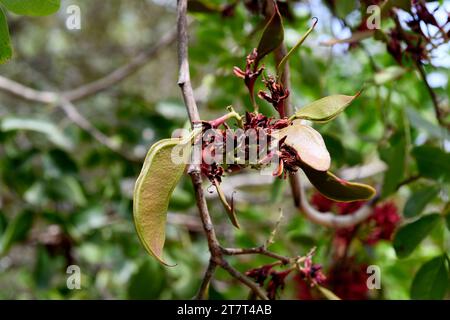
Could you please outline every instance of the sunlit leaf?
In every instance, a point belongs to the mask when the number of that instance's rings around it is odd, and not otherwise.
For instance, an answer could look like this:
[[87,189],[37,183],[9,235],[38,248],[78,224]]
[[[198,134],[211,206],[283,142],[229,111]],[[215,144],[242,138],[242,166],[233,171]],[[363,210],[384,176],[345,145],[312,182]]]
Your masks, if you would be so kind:
[[23,15],[34,16],[43,16],[52,14],[59,10],[60,6],[60,0],[0,0],[0,1],[8,10],[17,14]]
[[405,217],[413,217],[418,215],[425,209],[426,205],[438,195],[440,188],[436,186],[429,186],[419,190],[411,194],[406,203],[403,212]]
[[296,44],[291,49],[283,58],[277,67],[277,74],[280,79],[282,75],[284,70],[284,67],[289,59],[296,50],[301,46],[308,36],[314,29],[319,19],[315,18],[314,17],[315,21],[314,20],[313,24]]
[[295,149],[302,161],[316,170],[325,171],[329,169],[331,161],[330,156],[323,139],[319,132],[318,132],[311,127],[300,123],[300,121],[294,121],[293,125],[289,126],[278,131],[277,135],[280,139],[286,136],[285,144]]
[[341,95],[334,95],[322,98],[311,103],[299,109],[290,119],[302,119],[309,120],[317,122],[327,122],[337,117],[340,113],[344,111],[347,106],[351,104],[352,101],[358,97],[361,93],[357,93],[357,94],[353,96]]
[[[135,225],[140,239],[146,250],[160,262],[167,265],[162,258],[162,252],[165,240],[165,229],[168,205],[172,193],[183,173],[190,153],[191,145],[189,141],[178,139],[165,139],[154,144],[150,149],[144,162],[142,170],[135,184],[133,207]],[[173,148],[181,146],[184,152],[180,161],[173,161]]]
[[391,66],[387,68],[378,72],[374,75],[374,80],[375,84],[380,85],[382,85],[391,81],[396,80],[403,76],[407,71],[408,70],[399,66]]
[[404,258],[410,255],[415,249],[437,224],[441,217],[439,214],[431,214],[424,216],[413,222],[405,225],[400,228],[396,234],[393,243],[394,248],[398,257],[400,258]]
[[347,201],[345,202],[354,201],[367,200],[373,197],[376,193],[375,189],[370,186],[365,184],[346,181],[337,177],[329,171],[317,171],[305,165],[301,167],[310,181],[318,191],[328,198],[337,201]]
[[0,64],[4,63],[6,61],[11,58],[12,54],[12,49],[10,41],[9,30],[6,18],[5,13],[1,7],[0,8]]
[[349,43],[353,43],[358,42],[371,37],[372,37],[374,33],[373,29],[368,31],[361,31],[353,32],[351,36],[351,37],[343,39],[331,39],[320,43],[320,44],[328,46],[332,46],[336,44]]
[[263,59],[263,57],[278,48],[282,43],[284,39],[284,30],[281,16],[276,5],[275,8],[275,12],[266,25],[263,31],[263,33],[258,45],[257,50],[258,55],[256,64]]
[[0,131],[8,131],[21,130],[32,131],[44,134],[50,141],[62,149],[69,150],[73,148],[73,143],[56,125],[49,121],[41,119],[21,118],[9,117],[0,120]]
[[413,280],[410,293],[411,299],[430,300],[439,300],[444,298],[449,286],[450,281],[449,276],[449,270],[446,264],[446,256],[438,256],[424,263],[417,272]]

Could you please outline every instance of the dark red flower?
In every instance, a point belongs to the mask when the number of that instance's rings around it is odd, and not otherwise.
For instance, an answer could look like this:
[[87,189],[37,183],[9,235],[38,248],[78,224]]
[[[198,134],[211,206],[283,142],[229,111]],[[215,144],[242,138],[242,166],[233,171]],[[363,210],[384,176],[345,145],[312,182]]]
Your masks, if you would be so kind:
[[363,201],[356,201],[352,202],[336,202],[336,205],[338,209],[338,213],[342,215],[350,214],[358,210],[359,209],[363,206],[365,202]]
[[278,272],[272,270],[271,275],[271,277],[267,286],[267,294],[269,299],[274,300],[275,300],[279,291],[279,290],[283,290],[285,286],[285,280],[292,270],[293,269],[289,269],[289,270]]
[[268,89],[270,94],[268,94],[263,91],[259,91],[258,95],[261,99],[265,100],[274,106],[274,107],[279,113],[281,118],[285,117],[284,116],[284,102],[289,96],[289,90],[285,89],[283,85],[275,80],[274,76],[269,76],[268,78],[263,80],[267,89]]
[[363,300],[368,299],[368,293],[367,280],[368,276],[366,272],[368,266],[364,264],[357,264],[351,258],[347,263],[335,265],[329,270],[327,280],[325,285],[339,297],[344,300]]
[[245,274],[249,277],[255,280],[255,282],[259,284],[262,287],[272,271],[273,265],[266,265],[261,267],[252,269],[246,272]]
[[258,68],[257,61],[256,63],[258,54],[256,48],[246,57],[246,65],[245,70],[240,69],[240,68],[235,66],[233,69],[234,74],[238,77],[244,79],[244,82],[247,87],[251,97],[252,103],[254,103],[254,85],[257,79],[264,69],[264,67]]
[[386,202],[385,204],[379,205],[374,208],[374,212],[370,219],[374,224],[372,231],[369,235],[365,241],[367,243],[372,245],[376,243],[380,240],[391,240],[394,232],[400,221],[400,217],[396,205],[392,202]]

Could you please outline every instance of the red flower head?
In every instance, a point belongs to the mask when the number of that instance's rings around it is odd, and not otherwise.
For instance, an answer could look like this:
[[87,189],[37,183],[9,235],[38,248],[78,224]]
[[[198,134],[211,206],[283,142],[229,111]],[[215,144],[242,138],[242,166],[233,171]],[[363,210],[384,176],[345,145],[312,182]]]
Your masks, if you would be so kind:
[[381,240],[391,240],[394,232],[397,226],[400,221],[400,217],[398,214],[396,205],[392,202],[386,202],[385,204],[379,205],[374,208],[374,212],[370,219],[375,225],[374,229],[373,229],[366,240],[367,244],[374,244]]

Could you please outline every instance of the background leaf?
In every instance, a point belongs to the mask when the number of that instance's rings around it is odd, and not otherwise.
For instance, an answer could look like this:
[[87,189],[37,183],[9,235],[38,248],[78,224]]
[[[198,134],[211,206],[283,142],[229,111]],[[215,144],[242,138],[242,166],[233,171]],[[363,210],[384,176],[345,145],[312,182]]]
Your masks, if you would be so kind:
[[18,130],[22,130],[38,132],[44,134],[52,142],[59,147],[63,149],[69,150],[73,148],[73,144],[71,140],[54,124],[47,120],[39,119],[21,118],[10,117],[6,118],[0,119],[0,130],[5,132],[9,131]]
[[418,215],[422,213],[428,203],[432,200],[438,195],[440,188],[437,186],[429,186],[419,190],[411,194],[406,203],[404,209],[403,213],[405,217],[413,217]]
[[4,63],[11,58],[12,54],[12,49],[10,41],[9,30],[8,25],[5,14],[5,13],[0,5],[0,64]]
[[0,0],[0,1],[8,10],[17,14],[23,15],[34,16],[43,16],[48,15],[54,13],[59,10],[60,4],[60,0]]
[[424,176],[429,178],[438,180],[443,178],[443,181],[450,181],[450,154],[437,147],[426,145],[420,146],[413,149],[412,153],[416,160],[417,164],[420,174]]
[[438,256],[423,264],[416,274],[413,280],[410,293],[412,299],[443,299],[449,287],[449,271],[446,262],[445,256]]
[[6,254],[14,243],[24,240],[27,236],[33,222],[33,217],[34,217],[32,213],[26,211],[22,213],[15,217],[13,221],[9,222],[9,223],[0,240],[0,256]]
[[411,254],[420,243],[431,231],[437,224],[442,217],[438,214],[430,214],[425,216],[424,216],[413,222],[405,225],[400,228],[397,232],[394,239],[393,245],[397,255],[400,258],[405,258]]

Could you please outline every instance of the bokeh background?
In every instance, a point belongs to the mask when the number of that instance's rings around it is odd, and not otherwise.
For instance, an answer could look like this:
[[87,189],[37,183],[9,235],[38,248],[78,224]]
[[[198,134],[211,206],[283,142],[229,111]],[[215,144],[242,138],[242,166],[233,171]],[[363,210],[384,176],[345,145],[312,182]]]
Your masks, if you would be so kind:
[[[173,130],[186,126],[187,116],[177,84],[176,42],[169,42],[146,60],[133,75],[103,91],[74,102],[76,109],[103,135],[99,140],[82,128],[59,106],[20,99],[4,91],[0,91],[0,299],[189,299],[196,293],[209,257],[189,179],[184,178],[173,194],[169,210],[165,254],[177,267],[163,267],[147,254],[139,242],[132,220],[132,189],[147,150],[157,140],[171,136]],[[323,41],[351,36],[350,28],[360,23],[359,1],[310,1],[290,1],[291,17],[285,22],[287,46],[292,46],[309,27],[313,16],[319,19],[318,26],[299,51],[291,59],[291,101],[296,108],[330,94],[354,94],[365,87],[363,94],[336,121],[316,127],[323,135],[332,157],[332,169],[339,173],[352,168],[359,172],[364,168],[365,182],[375,185],[382,194],[381,203],[393,203],[400,220],[396,227],[433,212],[445,215],[448,210],[449,132],[437,123],[428,91],[413,66],[399,66],[382,43],[373,39],[364,40],[362,45],[337,44],[333,47],[320,45]],[[262,244],[269,237],[282,207],[284,216],[271,250],[290,256],[305,254],[316,245],[315,262],[322,264],[325,274],[338,280],[329,285],[344,298],[409,299],[411,284],[418,271],[427,261],[450,251],[450,233],[442,219],[407,258],[398,259],[391,240],[385,239],[369,245],[353,234],[345,252],[346,270],[336,271],[336,243],[339,233],[308,221],[294,207],[287,181],[273,179],[250,170],[224,178],[223,186],[227,195],[235,190],[236,205],[242,228],[236,231],[229,223],[223,208],[207,182],[209,206],[221,241],[229,246],[248,247]],[[0,66],[0,75],[38,90],[67,91],[103,77],[152,48],[176,26],[175,0],[111,0],[107,1],[63,0],[58,14],[46,17],[27,17],[7,14],[14,48],[14,59]],[[256,46],[263,16],[251,13],[240,3],[230,17],[224,17],[219,13],[192,12],[190,51],[192,79],[202,118],[211,119],[220,116],[230,104],[240,113],[251,110],[245,87],[232,73],[233,66],[243,67],[246,55]],[[430,61],[425,64],[430,85],[448,109],[450,48],[447,42],[434,50]],[[220,269],[211,287],[210,298],[246,298],[249,292]],[[290,277],[280,299],[308,298],[309,291],[296,277]],[[231,263],[242,272],[269,263],[270,259],[257,256],[230,258]],[[418,211],[405,217],[404,206],[409,199],[417,199],[417,193],[431,188],[437,190]],[[373,264],[380,266],[382,290],[369,290],[364,286],[367,276],[364,266]],[[82,278],[81,290],[68,290],[66,267],[73,264],[80,266]],[[66,7],[75,4],[81,8],[81,30],[68,30]],[[450,5],[448,1],[427,3],[441,24],[446,24]],[[433,148],[425,159],[435,159],[428,166],[430,173],[417,162],[412,150],[423,145]],[[275,115],[270,105],[262,103],[264,114]],[[269,70],[274,70],[269,57],[265,62]],[[389,29],[393,22],[385,21],[382,28]],[[220,1],[205,1],[214,4],[226,4]],[[392,78],[392,70],[400,73]]]

